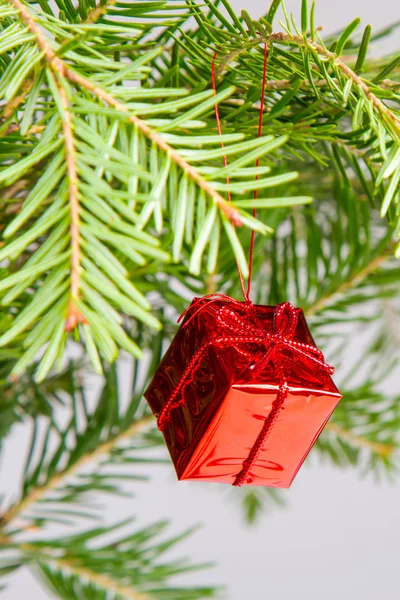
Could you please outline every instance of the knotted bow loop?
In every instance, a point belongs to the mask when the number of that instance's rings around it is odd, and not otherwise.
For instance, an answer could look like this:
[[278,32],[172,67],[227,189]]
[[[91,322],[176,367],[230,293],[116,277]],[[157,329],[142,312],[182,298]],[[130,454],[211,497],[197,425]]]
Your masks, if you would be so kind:
[[292,305],[288,301],[277,306],[274,313],[273,322],[273,329],[274,333],[288,339],[293,339],[297,328],[299,309],[297,309]]
[[[214,336],[210,336],[210,341],[219,339],[221,333],[226,336],[234,335],[247,338],[247,342],[251,343],[262,337],[270,348],[260,366],[269,360],[272,354],[282,347],[290,348],[293,352],[309,359],[324,372],[333,374],[335,368],[325,363],[324,357],[321,351],[313,345],[294,341],[294,337],[297,329],[300,310],[296,308],[289,302],[282,303],[276,307],[274,312],[272,332],[267,332],[255,318],[254,311],[254,306],[250,301],[240,302],[224,294],[216,293],[194,299],[192,303],[182,314],[179,318],[178,323],[191,311],[193,311],[189,318],[183,323],[182,327],[187,327],[192,320],[201,312],[215,313],[216,319],[215,324],[220,329]],[[223,305],[216,309],[214,303],[224,301]],[[234,308],[240,308],[241,314],[237,314]]]
[[[199,298],[195,298],[189,306],[180,316],[177,321],[179,323],[184,319],[189,312],[193,310],[193,312],[190,316],[188,320],[181,327],[186,327],[198,314],[200,312],[205,310],[209,312],[212,304],[219,301],[224,301],[230,304],[237,306],[243,306],[243,303],[236,300],[227,295],[219,293],[213,293]],[[252,304],[248,302],[247,304]]]

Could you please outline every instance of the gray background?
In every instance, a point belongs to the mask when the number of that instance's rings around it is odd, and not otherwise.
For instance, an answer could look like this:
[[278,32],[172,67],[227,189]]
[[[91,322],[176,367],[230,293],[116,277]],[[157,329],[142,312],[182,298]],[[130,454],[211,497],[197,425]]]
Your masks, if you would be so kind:
[[[191,581],[223,583],[227,585],[226,600],[288,600],[294,598],[312,600],[362,599],[371,600],[383,597],[387,600],[398,599],[400,595],[398,536],[400,532],[399,504],[400,496],[400,481],[393,485],[360,479],[356,473],[318,464],[316,457],[311,456],[290,490],[284,494],[289,506],[286,510],[274,509],[255,526],[248,529],[243,523],[234,492],[227,487],[186,482],[178,485],[169,466],[151,468],[152,483],[136,486],[137,496],[131,500],[108,499],[107,517],[111,522],[135,513],[141,525],[163,518],[172,518],[172,530],[177,532],[197,522],[203,523],[203,527],[179,548],[179,554],[200,562],[214,560],[218,563],[211,572],[190,576]],[[318,0],[316,24],[323,24],[326,32],[336,31],[357,16],[362,16],[364,26],[369,23],[376,29],[400,18],[399,3],[395,0],[334,0]],[[3,458],[1,476],[2,486],[12,493],[18,483],[15,476],[21,463],[28,432],[23,426],[18,426],[7,444]],[[12,577],[11,584],[3,595],[8,600],[44,600],[50,597],[31,573],[22,570]],[[270,1],[253,0],[230,0],[236,9],[246,8],[255,18],[267,11]],[[287,9],[299,16],[301,0],[287,0]],[[396,48],[393,42],[380,48],[387,52]]]

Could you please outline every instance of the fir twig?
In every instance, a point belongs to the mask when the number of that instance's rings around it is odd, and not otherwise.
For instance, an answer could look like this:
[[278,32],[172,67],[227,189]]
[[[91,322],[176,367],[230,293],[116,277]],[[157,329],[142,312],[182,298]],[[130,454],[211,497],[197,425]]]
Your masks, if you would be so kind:
[[34,555],[35,561],[57,567],[84,582],[90,583],[94,588],[99,589],[123,599],[128,600],[152,600],[151,596],[134,590],[131,586],[127,586],[123,585],[109,576],[79,565],[72,559],[64,557],[58,557],[33,544],[25,543],[16,546],[23,554]]
[[326,430],[333,433],[346,442],[348,442],[353,446],[360,448],[366,448],[374,454],[376,454],[383,458],[389,457],[396,451],[396,446],[391,444],[381,443],[372,441],[365,436],[357,435],[350,431],[345,429],[333,422],[328,422],[326,425]]
[[[395,115],[371,90],[365,81],[350,68],[338,55],[312,40],[304,37],[282,32],[276,32],[264,38],[260,37],[250,41],[254,45],[260,43],[281,43],[294,44],[307,50],[311,48],[314,52],[327,58],[335,64],[343,74],[362,90],[378,112],[392,121],[395,127],[399,141],[400,139],[400,123]],[[248,49],[249,43],[248,41],[243,46],[238,48],[227,55],[221,63],[217,72],[219,79],[228,67],[230,63],[237,59],[243,51]]]
[[154,421],[153,416],[148,415],[135,422],[127,429],[111,439],[99,444],[95,450],[82,455],[71,467],[57,473],[47,481],[45,485],[34,488],[20,501],[9,509],[0,519],[0,526],[4,529],[22,513],[48,493],[56,488],[67,478],[71,477],[88,463],[98,460],[102,456],[108,454],[124,440],[129,439],[150,426]]
[[54,53],[42,32],[27,8],[20,0],[8,0],[20,13],[21,18],[36,37],[38,46],[45,55],[47,63],[61,75],[73,83],[93,93],[96,97],[117,110],[127,115],[127,119],[141,131],[147,138],[153,142],[162,150],[211,198],[233,224],[238,225],[242,224],[240,213],[209,184],[192,165],[191,165],[155,131],[141,119],[135,115],[130,115],[128,108],[106,91],[74,71]]
[[358,272],[352,274],[345,280],[340,283],[337,288],[331,291],[323,297],[319,298],[316,302],[305,309],[305,314],[308,316],[313,316],[321,312],[336,298],[340,297],[353,288],[360,285],[368,276],[376,271],[393,253],[396,244],[392,239],[377,257],[376,256]]

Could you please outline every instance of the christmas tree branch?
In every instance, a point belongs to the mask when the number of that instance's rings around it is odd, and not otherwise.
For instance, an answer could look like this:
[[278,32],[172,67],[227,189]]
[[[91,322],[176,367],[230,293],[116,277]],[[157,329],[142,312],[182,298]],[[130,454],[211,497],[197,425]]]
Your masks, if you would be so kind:
[[[34,19],[24,5],[18,0],[10,0],[13,5],[20,10],[21,16],[31,31],[36,35],[38,46],[44,53],[47,63],[55,71],[57,79],[57,88],[60,96],[66,158],[67,166],[71,223],[70,229],[71,241],[71,300],[66,325],[68,331],[73,330],[82,319],[78,313],[75,303],[79,296],[80,280],[80,240],[78,186],[78,178],[76,166],[74,135],[69,104],[66,92],[59,80],[64,74],[64,65],[55,55]],[[29,92],[29,85],[27,90],[24,90],[25,94]]]
[[44,53],[47,63],[60,75],[66,78],[71,82],[87,90],[104,102],[118,111],[127,115],[127,119],[134,125],[150,140],[176,163],[215,203],[231,222],[236,225],[242,225],[240,213],[214,189],[212,185],[170,145],[154,130],[143,120],[135,115],[130,115],[128,108],[109,93],[73,70],[55,54],[39,26],[34,19],[25,5],[19,0],[7,0],[11,5],[19,11],[21,18],[31,32],[35,34],[39,49]]
[[98,573],[87,567],[84,567],[76,563],[73,558],[62,557],[58,557],[45,551],[45,548],[33,544],[24,543],[13,546],[18,550],[24,554],[30,555],[34,558],[35,562],[53,565],[59,568],[63,571],[66,570],[70,575],[75,576],[80,580],[88,582],[96,588],[101,589],[120,598],[128,600],[152,600],[149,595],[134,591],[130,586],[123,585],[108,575]]
[[390,119],[393,123],[400,139],[400,123],[394,113],[375,95],[374,95],[364,80],[360,77],[343,61],[334,53],[312,40],[286,33],[279,32],[269,35],[266,41],[273,42],[279,42],[294,43],[307,49],[312,48],[316,53],[326,57],[333,62],[346,77],[354,82],[364,93],[379,113]]
[[73,575],[84,581],[86,580],[95,587],[105,590],[106,592],[114,594],[121,598],[128,600],[152,600],[149,595],[137,592],[128,586],[122,585],[109,576],[94,572],[93,570],[73,564],[71,560],[61,558],[49,557],[50,561],[62,569],[66,569]]
[[[307,50],[311,49],[316,53],[328,59],[334,63],[347,79],[352,80],[354,84],[360,88],[378,112],[385,117],[390,119],[400,141],[400,123],[395,115],[371,90],[365,81],[350,68],[338,55],[312,40],[304,37],[282,32],[277,32],[265,37],[259,37],[251,40],[247,40],[243,45],[226,55],[219,65],[217,72],[218,80],[224,74],[230,63],[238,58],[242,52],[253,46],[263,43],[269,44],[274,43],[284,43],[303,47]],[[280,81],[277,86],[270,89],[286,89],[279,87]],[[319,85],[325,84],[320,81]]]
[[[153,142],[162,150],[210,197],[232,223],[240,226],[242,223],[239,212],[212,187],[207,180],[204,179],[197,170],[193,167],[155,131],[141,119],[135,115],[128,115],[128,120],[138,128],[147,138]],[[65,76],[72,82],[86,89],[91,92],[98,98],[117,110],[123,113],[128,113],[128,109],[125,106],[106,91],[81,76],[67,67],[65,67]]]
[[[287,90],[292,89],[294,83],[289,79],[282,79],[280,80],[270,80],[265,83],[265,89],[274,91]],[[400,82],[393,81],[389,79],[387,79],[380,82],[380,88],[389,89],[400,87]],[[324,87],[328,85],[328,81],[325,79],[321,79],[313,81],[314,87]],[[241,105],[245,103],[245,101],[241,99],[232,99],[227,99],[226,104],[234,104]],[[313,86],[307,81],[302,81],[300,84],[300,89],[305,89],[310,90]],[[338,84],[339,82],[337,78],[332,78],[331,82]],[[264,109],[268,113],[271,109],[267,105]],[[252,106],[259,108],[258,103],[256,103]]]
[[326,430],[331,432],[350,444],[360,448],[366,448],[383,458],[388,457],[396,450],[396,446],[389,444],[375,442],[363,436],[357,435],[348,430],[344,429],[335,423],[333,422],[328,422],[325,427]]
[[316,302],[305,309],[305,314],[308,316],[312,316],[320,312],[335,298],[344,294],[349,290],[355,287],[364,281],[369,275],[377,270],[392,254],[396,245],[397,244],[392,240],[385,246],[380,254],[374,258],[358,272],[353,273],[338,286],[335,290],[331,291],[316,301]]
[[60,484],[65,479],[74,475],[83,467],[89,463],[97,460],[102,456],[108,454],[123,441],[131,438],[138,433],[144,431],[152,424],[154,420],[152,415],[146,415],[139,420],[134,422],[131,426],[114,437],[102,443],[94,450],[83,455],[73,464],[69,466],[63,471],[58,472],[46,482],[46,484],[35,488],[16,504],[9,509],[0,519],[0,528],[4,529],[8,525],[23,512],[43,497],[49,492],[57,488]]

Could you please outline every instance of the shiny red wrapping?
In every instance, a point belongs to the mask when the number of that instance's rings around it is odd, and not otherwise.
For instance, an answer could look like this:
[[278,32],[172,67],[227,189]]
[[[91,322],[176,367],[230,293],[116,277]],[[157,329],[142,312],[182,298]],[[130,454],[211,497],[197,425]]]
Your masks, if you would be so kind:
[[[290,343],[276,343],[272,354],[267,347],[273,345],[276,307],[233,301],[215,296],[211,299],[195,299],[185,314],[184,320],[147,389],[145,395],[154,414],[159,416],[166,404],[182,381],[184,373],[190,372],[175,404],[167,415],[163,433],[179,479],[187,479],[229,483],[237,485],[235,481],[256,441],[277,397],[283,378],[286,386],[284,402],[274,418],[269,432],[242,483],[285,488],[289,486],[341,397],[329,374],[317,364],[312,352],[299,351],[296,346],[308,345],[310,351],[316,349],[302,311],[289,306],[297,313]],[[219,318],[225,310],[232,322],[249,323],[249,331],[261,331],[268,337],[264,344],[259,344],[259,336],[237,337],[243,334],[243,325],[237,325],[231,343],[226,341],[227,328],[226,319]],[[201,356],[194,368],[188,367],[195,356]],[[287,341],[282,333],[279,340]]]

